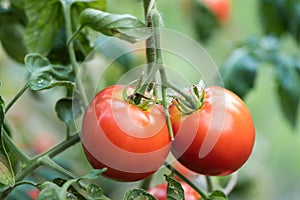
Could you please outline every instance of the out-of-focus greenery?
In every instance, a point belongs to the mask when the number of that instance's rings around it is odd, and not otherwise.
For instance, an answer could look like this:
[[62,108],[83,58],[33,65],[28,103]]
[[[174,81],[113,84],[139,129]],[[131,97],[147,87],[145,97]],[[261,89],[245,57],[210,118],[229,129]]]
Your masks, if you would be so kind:
[[[300,176],[300,116],[295,128],[292,128],[282,113],[276,92],[276,84],[274,80],[274,69],[264,63],[259,68],[257,78],[254,85],[254,89],[244,98],[253,116],[255,124],[257,137],[253,153],[245,165],[239,171],[239,180],[229,199],[234,200],[255,200],[259,199],[270,200],[279,200],[283,199],[296,200],[300,197]],[[59,99],[61,90],[43,92],[44,96],[28,93],[19,100],[15,108],[9,112],[9,118],[13,121],[11,125],[18,131],[18,136],[13,136],[25,150],[29,150],[31,146],[30,138],[46,129],[48,134],[53,134],[56,138],[61,139],[60,132],[64,132],[64,126],[56,117],[54,111],[54,105],[48,105],[54,99]],[[258,37],[263,35],[259,19],[258,0],[232,0],[232,16],[229,23],[219,28],[203,46],[217,65],[221,66],[236,44],[253,35]],[[24,83],[27,73],[24,67],[10,59],[4,51],[0,49],[0,79],[2,83],[0,89],[0,94],[7,103]],[[181,0],[157,0],[158,7],[164,19],[164,26],[183,33],[195,39],[197,38],[188,17],[188,13],[184,11],[185,7]],[[143,20],[143,11],[140,0],[107,0],[107,11],[117,13],[130,13]],[[70,167],[79,174],[83,174],[91,169],[84,157],[80,145],[76,145],[76,147],[58,158],[59,162],[68,158],[66,165]],[[129,188],[135,187],[139,183],[117,183],[103,178],[104,191],[111,194],[112,199],[120,199],[123,193]],[[282,50],[288,54],[295,54],[300,48],[291,37],[286,36],[282,38]],[[124,69],[118,69],[117,63],[106,73],[112,78],[106,82],[112,84],[111,80],[115,78],[115,74],[121,75]],[[163,181],[162,173],[168,171],[163,169],[154,176],[154,184]],[[62,125],[54,128],[51,122]],[[300,109],[297,114],[300,115]]]

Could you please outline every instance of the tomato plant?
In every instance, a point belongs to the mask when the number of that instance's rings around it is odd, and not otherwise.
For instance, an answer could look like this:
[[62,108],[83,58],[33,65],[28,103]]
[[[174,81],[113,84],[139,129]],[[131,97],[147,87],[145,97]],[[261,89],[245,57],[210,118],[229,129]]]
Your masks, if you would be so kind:
[[[158,199],[156,200],[167,200],[167,183],[163,183],[152,187],[148,190],[149,193],[153,195]],[[190,200],[200,200],[200,195],[192,188],[186,183],[181,181],[181,185],[184,191],[184,193],[185,199]]]
[[250,155],[254,144],[255,134],[254,126],[250,112],[243,101],[235,94],[223,88],[215,86],[209,87],[204,91],[204,98],[202,107],[197,111],[189,115],[182,115],[175,105],[171,105],[169,109],[173,126],[175,137],[172,147],[172,152],[179,162],[191,170],[204,175],[227,175],[237,170],[246,162]]
[[151,109],[143,110],[127,102],[123,98],[124,85],[114,85],[106,88],[98,93],[92,101],[86,111],[83,121],[81,138],[84,149],[88,159],[92,166],[100,169],[106,167],[108,168],[104,175],[117,180],[126,181],[135,181],[143,179],[151,175],[162,166],[170,150],[170,139],[162,107],[158,105],[154,105]]

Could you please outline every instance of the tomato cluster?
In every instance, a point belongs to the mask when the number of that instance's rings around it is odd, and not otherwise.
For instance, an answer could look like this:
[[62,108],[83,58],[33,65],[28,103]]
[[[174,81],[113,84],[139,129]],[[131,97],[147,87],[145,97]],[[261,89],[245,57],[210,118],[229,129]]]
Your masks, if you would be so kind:
[[[175,139],[171,142],[165,118],[165,114],[161,105],[155,104],[150,108],[144,110],[124,100],[123,93],[125,85],[114,85],[106,88],[98,93],[90,104],[85,113],[83,121],[81,137],[84,151],[90,164],[95,168],[108,168],[104,175],[110,178],[122,181],[135,181],[143,179],[151,175],[159,169],[163,164],[170,151],[171,151],[181,164],[194,172],[206,175],[226,175],[231,173],[240,168],[246,161],[250,155],[254,144],[255,132],[251,115],[244,102],[237,96],[233,93],[221,87],[209,87],[203,91],[203,100],[201,108],[191,114],[185,115],[178,109],[178,105],[173,104],[168,107]],[[127,93],[133,93],[135,89],[129,87]]]

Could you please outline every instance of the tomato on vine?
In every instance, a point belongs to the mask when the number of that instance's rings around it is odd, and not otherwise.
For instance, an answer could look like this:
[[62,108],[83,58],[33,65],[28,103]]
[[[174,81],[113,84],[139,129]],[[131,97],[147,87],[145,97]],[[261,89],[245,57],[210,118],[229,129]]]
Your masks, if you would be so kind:
[[[81,138],[84,150],[88,160],[94,168],[107,168],[107,171],[103,174],[107,177],[121,181],[135,181],[143,179],[151,175],[162,166],[170,150],[171,142],[163,109],[161,105],[154,104],[151,108],[144,110],[125,101],[123,97],[123,91],[127,88],[123,85],[115,85],[106,88],[98,93],[91,102],[85,113],[82,126],[82,133]],[[127,93],[133,93],[134,89],[129,86]]]
[[231,10],[231,1],[229,0],[203,0],[203,3],[213,12],[220,23],[224,23],[228,22],[229,18],[230,18]]
[[255,134],[255,129],[250,112],[243,101],[237,95],[226,89],[216,86],[212,86],[204,90],[204,96],[201,108],[191,114],[186,115],[182,114],[178,106],[174,102],[169,108],[175,139],[172,145],[172,152],[179,162],[189,169],[200,174],[207,175],[227,175],[237,170],[246,162],[250,155],[254,144]]

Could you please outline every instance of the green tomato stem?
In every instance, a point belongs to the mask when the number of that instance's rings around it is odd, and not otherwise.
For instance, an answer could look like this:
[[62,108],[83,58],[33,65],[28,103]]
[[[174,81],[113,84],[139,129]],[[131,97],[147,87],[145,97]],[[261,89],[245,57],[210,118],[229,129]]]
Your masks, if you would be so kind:
[[164,164],[165,166],[175,174],[182,180],[192,187],[199,195],[200,193],[201,199],[205,200],[209,200],[208,196],[199,188],[192,182],[178,171],[174,168],[166,161]]
[[29,84],[31,80],[30,77],[25,84],[17,94],[8,104],[5,109],[5,113],[7,113],[9,110],[14,104],[23,94],[28,88],[29,86]]
[[63,141],[47,151],[37,156],[30,160],[30,164],[16,176],[16,181],[19,181],[23,179],[39,166],[42,164],[41,161],[40,161],[43,156],[49,156],[49,158],[52,158],[61,153],[65,150],[77,143],[81,141],[79,135],[80,134],[75,134],[68,139]]
[[[66,29],[67,41],[71,41],[70,40],[73,36],[72,31],[71,14],[70,10],[71,6],[71,3],[62,0],[64,12],[65,25],[66,23]],[[79,67],[76,59],[76,55],[74,49],[73,42],[69,42],[71,43],[68,43],[68,51],[70,58],[71,64],[73,68],[74,72],[76,76],[78,75]],[[77,86],[82,99],[83,103],[86,109],[88,106],[89,102],[86,95],[81,78],[77,76],[76,80]]]
[[142,181],[140,188],[146,190],[148,190],[150,186],[151,182],[153,178],[153,176],[151,176],[147,178]]
[[43,156],[41,159],[41,163],[46,166],[47,166],[60,173],[66,177],[70,179],[78,178],[74,175],[74,174],[62,167],[55,162],[50,158],[47,156]]
[[206,183],[207,187],[207,192],[209,193],[213,191],[213,186],[212,181],[210,176],[205,176]]

